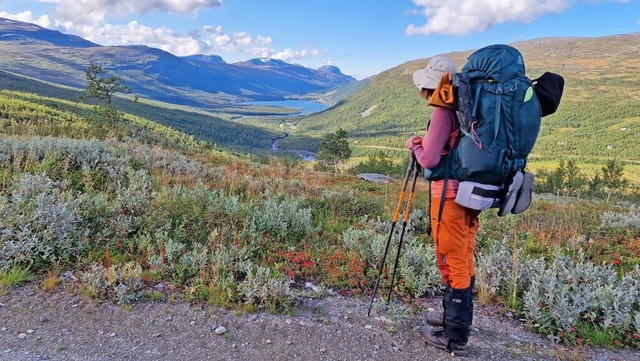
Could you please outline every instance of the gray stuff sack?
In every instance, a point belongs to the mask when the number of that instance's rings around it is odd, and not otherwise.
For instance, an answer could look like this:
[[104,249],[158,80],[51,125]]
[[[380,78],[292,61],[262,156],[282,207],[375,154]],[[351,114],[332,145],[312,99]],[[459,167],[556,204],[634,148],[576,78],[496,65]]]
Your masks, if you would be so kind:
[[483,210],[491,208],[496,208],[500,206],[502,202],[503,191],[501,186],[498,186],[467,181],[464,181],[459,183],[458,191],[455,200],[458,204],[471,209],[479,210]]

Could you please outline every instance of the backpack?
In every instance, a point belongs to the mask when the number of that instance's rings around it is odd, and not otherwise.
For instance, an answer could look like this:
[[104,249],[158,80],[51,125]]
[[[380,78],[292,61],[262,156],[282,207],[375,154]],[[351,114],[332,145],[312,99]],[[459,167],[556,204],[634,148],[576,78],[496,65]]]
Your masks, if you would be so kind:
[[508,178],[526,167],[527,158],[535,143],[540,129],[542,114],[541,105],[531,80],[526,77],[523,58],[520,52],[511,46],[498,44],[482,48],[473,53],[459,73],[451,74],[451,80],[456,101],[455,105],[461,136],[457,145],[446,153],[435,168],[425,170],[425,177],[429,180],[456,179],[460,181],[469,181],[491,185],[502,186]]

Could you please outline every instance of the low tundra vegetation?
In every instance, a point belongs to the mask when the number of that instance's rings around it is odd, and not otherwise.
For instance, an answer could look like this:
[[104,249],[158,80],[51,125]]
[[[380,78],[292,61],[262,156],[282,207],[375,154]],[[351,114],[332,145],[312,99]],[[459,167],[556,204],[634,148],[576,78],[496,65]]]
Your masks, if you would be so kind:
[[[254,311],[287,312],[296,301],[297,291],[308,283],[346,295],[370,297],[390,227],[389,216],[397,201],[398,184],[379,185],[360,182],[350,177],[336,177],[307,170],[301,163],[221,158],[218,153],[203,154],[197,158],[127,138],[82,140],[66,138],[0,138],[0,287],[6,290],[18,283],[41,279],[43,289],[50,291],[63,287],[98,300],[125,305],[141,300],[170,301],[177,298]],[[614,347],[640,347],[640,211],[637,206],[590,199],[570,198],[553,195],[537,195],[531,208],[522,215],[500,218],[490,211],[483,213],[477,241],[477,300],[482,303],[499,303],[516,314],[531,329],[557,341],[577,345],[598,344]],[[417,305],[422,297],[440,295],[443,289],[434,260],[432,240],[426,236],[426,185],[421,182],[406,229],[392,297]],[[397,226],[381,282],[381,295],[387,294],[401,226]]]

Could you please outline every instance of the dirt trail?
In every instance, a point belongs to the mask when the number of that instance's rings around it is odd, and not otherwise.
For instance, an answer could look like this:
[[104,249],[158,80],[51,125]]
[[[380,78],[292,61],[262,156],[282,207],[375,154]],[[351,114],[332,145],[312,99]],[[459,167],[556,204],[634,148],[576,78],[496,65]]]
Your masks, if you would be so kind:
[[[129,309],[110,304],[93,302],[81,296],[60,291],[50,294],[39,291],[31,284],[10,291],[0,297],[0,361],[27,361],[178,360],[422,360],[448,360],[454,358],[446,352],[429,347],[417,335],[416,329],[422,325],[421,314],[405,312],[393,322],[373,315],[367,318],[368,301],[334,296],[315,299],[302,295],[293,315],[247,314],[206,305],[195,305],[182,302],[139,302]],[[573,349],[560,346],[541,336],[525,331],[520,323],[505,316],[495,307],[477,307],[470,346],[470,354],[464,360],[568,360],[623,361],[640,360],[640,350],[608,350],[599,348]],[[440,299],[428,299],[426,305],[437,308]]]

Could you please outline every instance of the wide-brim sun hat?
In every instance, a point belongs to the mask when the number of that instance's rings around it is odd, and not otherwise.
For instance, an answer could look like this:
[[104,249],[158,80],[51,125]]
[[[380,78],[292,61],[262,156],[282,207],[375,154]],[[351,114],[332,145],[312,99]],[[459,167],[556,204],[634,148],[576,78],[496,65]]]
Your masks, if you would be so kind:
[[437,56],[432,58],[424,69],[420,69],[414,72],[413,77],[414,83],[418,89],[436,89],[436,88],[442,77],[446,73],[452,74],[456,72],[456,65],[452,60],[446,57]]

